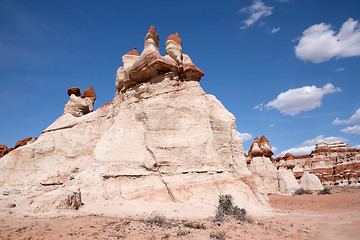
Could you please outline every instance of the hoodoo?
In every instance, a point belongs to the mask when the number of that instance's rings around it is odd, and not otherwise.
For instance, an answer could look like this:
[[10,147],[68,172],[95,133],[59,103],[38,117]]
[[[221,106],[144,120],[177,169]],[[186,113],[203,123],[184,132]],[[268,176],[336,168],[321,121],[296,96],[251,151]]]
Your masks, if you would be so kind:
[[[199,83],[204,73],[192,63],[190,57],[182,52],[182,42],[178,34],[170,35],[166,42],[166,56],[161,56],[159,52],[159,35],[153,26],[145,36],[144,50],[139,55],[136,49],[122,56],[123,65],[116,71],[116,93],[112,102],[104,105],[95,111],[92,109],[96,96],[92,88],[85,90],[80,98],[78,89],[69,89],[70,101],[65,105],[64,114],[42,132],[38,140],[20,147],[5,155],[0,162],[0,192],[10,193],[1,201],[11,201],[16,199],[17,209],[22,209],[24,213],[64,211],[68,209],[76,209],[83,212],[125,215],[146,214],[160,210],[169,216],[206,216],[213,215],[219,194],[232,194],[235,204],[251,212],[268,208],[268,200],[266,195],[258,191],[252,175],[247,167],[241,139],[237,135],[235,117],[213,96],[205,93]],[[264,141],[259,142],[255,150],[269,155],[271,151]]]

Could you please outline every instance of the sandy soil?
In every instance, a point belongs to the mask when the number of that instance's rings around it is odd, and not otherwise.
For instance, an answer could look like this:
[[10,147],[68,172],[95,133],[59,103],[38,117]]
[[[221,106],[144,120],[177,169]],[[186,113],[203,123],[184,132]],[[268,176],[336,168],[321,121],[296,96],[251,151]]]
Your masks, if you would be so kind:
[[0,218],[0,239],[147,239],[151,240],[160,239],[360,239],[360,188],[349,188],[343,187],[332,189],[332,195],[315,195],[289,196],[273,195],[269,196],[274,212],[273,216],[259,216],[255,217],[249,216],[249,221],[241,222],[231,219],[221,222],[214,222],[210,219],[170,219],[157,216],[144,219],[118,218],[95,215],[67,217],[57,217],[44,219],[25,216],[19,217],[8,214]]

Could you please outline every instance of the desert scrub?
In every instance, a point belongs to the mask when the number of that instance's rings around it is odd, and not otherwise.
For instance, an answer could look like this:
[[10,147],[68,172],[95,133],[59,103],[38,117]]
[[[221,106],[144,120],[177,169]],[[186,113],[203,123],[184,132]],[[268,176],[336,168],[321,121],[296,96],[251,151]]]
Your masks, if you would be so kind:
[[294,195],[302,195],[309,194],[309,195],[313,194],[313,192],[309,190],[305,190],[302,188],[298,189],[294,192]]
[[323,195],[332,194],[329,188],[325,188],[317,193],[319,194],[317,195]]
[[226,195],[219,195],[218,203],[215,216],[214,221],[223,221],[226,215],[234,218],[239,221],[243,222],[247,220],[246,215],[246,210],[243,208],[239,208],[238,206],[234,206],[232,198],[232,196],[228,194]]
[[149,218],[146,222],[152,225],[153,224],[154,224],[161,227],[165,225],[167,223],[166,220],[165,216],[162,213],[154,211],[155,212],[152,212]]

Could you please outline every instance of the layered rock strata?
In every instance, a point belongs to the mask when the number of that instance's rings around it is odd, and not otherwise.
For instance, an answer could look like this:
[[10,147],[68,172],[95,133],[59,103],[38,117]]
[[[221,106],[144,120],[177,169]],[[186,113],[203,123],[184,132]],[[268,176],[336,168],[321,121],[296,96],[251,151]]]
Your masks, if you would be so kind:
[[[311,173],[315,174],[320,180],[322,184],[327,186],[338,185],[351,185],[356,186],[360,185],[360,150],[358,149],[350,148],[346,143],[338,142],[331,142],[329,143],[322,140],[319,140],[314,150],[309,155],[293,156],[293,160],[295,166],[293,170],[296,177],[298,180],[302,177],[304,170],[308,170]],[[286,162],[289,158],[285,156],[274,159],[275,166],[280,166],[282,162]]]
[[[241,139],[237,135],[235,119],[215,97],[204,92],[198,83],[204,74],[191,62],[189,57],[181,52],[178,36],[169,38],[166,42],[167,56],[160,56],[158,47],[159,37],[152,26],[145,38],[144,51],[139,56],[136,49],[123,56],[123,66],[118,69],[116,76],[116,93],[112,102],[104,105],[97,110],[78,117],[67,111],[45,130],[41,134],[37,141],[7,154],[0,163],[0,188],[10,192],[14,189],[20,189],[23,196],[32,196],[31,200],[25,197],[18,205],[29,206],[23,211],[48,212],[61,208],[61,199],[69,199],[68,194],[73,189],[81,189],[81,201],[85,204],[78,209],[83,212],[121,214],[121,215],[148,214],[159,209],[168,216],[206,216],[213,215],[219,194],[232,194],[235,204],[250,211],[262,210],[269,206],[267,197],[258,191],[252,175],[247,168]],[[70,98],[75,98],[79,98],[73,93]]]

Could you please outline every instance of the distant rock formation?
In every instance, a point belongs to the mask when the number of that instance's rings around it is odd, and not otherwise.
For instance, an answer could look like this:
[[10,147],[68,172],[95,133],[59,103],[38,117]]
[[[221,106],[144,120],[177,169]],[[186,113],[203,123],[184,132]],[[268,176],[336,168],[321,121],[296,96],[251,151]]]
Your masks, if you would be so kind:
[[[360,185],[360,150],[358,149],[350,148],[346,143],[338,142],[326,142],[323,140],[319,140],[316,145],[315,150],[310,153],[309,155],[293,156],[293,159],[295,166],[293,170],[296,177],[299,181],[303,174],[304,170],[308,170],[310,174],[315,174],[320,179],[321,183],[325,186],[340,185],[338,186],[349,185],[357,186]],[[281,166],[283,162],[287,162],[287,155],[274,159],[275,166]]]
[[264,135],[260,139],[257,137],[255,138],[253,143],[250,148],[247,158],[247,165],[251,173],[253,174],[255,182],[257,185],[260,191],[266,194],[272,193],[293,194],[300,186],[296,179],[292,170],[295,167],[294,158],[290,153],[286,155],[278,161],[274,161],[272,157],[273,153],[271,149],[270,143]]
[[300,180],[300,187],[304,189],[305,190],[309,190],[313,191],[316,190],[320,190],[324,189],[324,188],[321,183],[318,177],[314,174],[309,174],[308,171],[304,171],[304,172]]
[[96,95],[94,90],[93,87],[84,90],[80,97],[80,89],[76,87],[73,87],[68,89],[68,94],[70,97],[70,99],[64,107],[64,113],[69,113],[76,117],[80,117],[85,115],[93,111],[94,110],[93,106],[96,99]]
[[269,141],[263,135],[260,140],[257,136],[254,140],[253,144],[252,144],[248,153],[247,164],[248,162],[248,168],[253,175],[255,182],[257,186],[260,191],[266,194],[271,193],[275,194],[279,192],[278,183],[278,174],[276,169],[271,160],[273,153],[271,149]]
[[[27,213],[60,211],[66,206],[86,213],[133,214],[148,214],[159,209],[168,216],[205,216],[213,215],[219,194],[232,194],[235,204],[249,211],[260,211],[270,206],[266,195],[258,191],[253,176],[247,168],[241,140],[236,131],[235,117],[213,96],[205,93],[198,83],[204,74],[195,66],[187,55],[182,53],[182,44],[178,35],[170,36],[166,42],[166,56],[161,56],[158,49],[159,36],[152,26],[145,37],[144,51],[139,55],[135,49],[122,56],[123,66],[116,71],[116,91],[113,101],[100,107],[95,111],[91,111],[96,96],[92,90],[84,91],[80,98],[77,91],[70,90],[70,101],[65,105],[64,114],[42,132],[37,141],[17,149],[4,156],[0,164],[0,190],[5,189],[9,194],[15,189],[20,189],[22,200],[17,202],[19,209],[28,209]],[[81,188],[81,200],[79,194],[73,194]],[[265,142],[262,147],[267,148]]]

